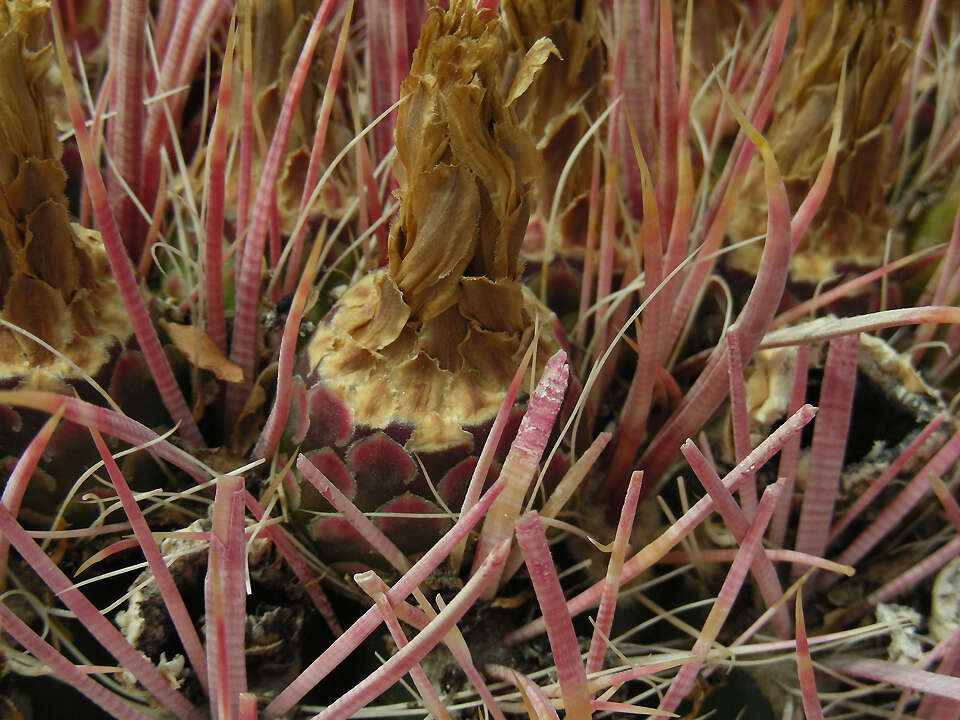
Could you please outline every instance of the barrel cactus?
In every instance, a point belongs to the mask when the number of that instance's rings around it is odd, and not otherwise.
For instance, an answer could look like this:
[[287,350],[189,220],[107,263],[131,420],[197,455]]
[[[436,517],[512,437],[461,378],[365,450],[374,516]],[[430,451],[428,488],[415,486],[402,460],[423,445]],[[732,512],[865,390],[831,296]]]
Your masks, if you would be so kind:
[[949,3],[710,3],[357,0],[55,2],[15,0],[0,8],[0,134],[0,454],[7,479],[0,502],[0,698],[7,717],[63,715],[52,673],[94,702],[89,717],[273,718],[379,716],[582,718],[605,714],[846,717],[867,714],[956,717],[958,660],[956,471],[960,448],[955,406],[960,242],[955,10]]

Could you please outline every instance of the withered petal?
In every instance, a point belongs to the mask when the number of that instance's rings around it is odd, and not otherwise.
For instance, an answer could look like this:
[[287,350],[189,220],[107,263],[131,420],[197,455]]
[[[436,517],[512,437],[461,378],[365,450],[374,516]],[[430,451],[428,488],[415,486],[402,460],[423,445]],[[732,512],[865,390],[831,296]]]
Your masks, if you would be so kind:
[[[14,276],[7,294],[3,315],[8,321],[34,334],[55,348],[62,348],[68,343],[73,334],[73,327],[67,307],[60,293],[44,281],[29,276],[21,272]],[[30,341],[27,351],[33,357],[45,357],[48,352]]]
[[335,326],[349,333],[358,344],[371,351],[376,351],[387,346],[397,339],[410,317],[410,310],[394,280],[384,270],[366,276],[348,290],[340,300],[333,322]]
[[[391,246],[390,273],[405,296],[438,285],[440,280],[461,273],[473,257],[476,241],[477,224],[480,211],[480,203],[475,181],[470,171],[462,167],[441,165],[417,177],[417,183],[410,188],[408,198],[413,216],[418,219],[418,231],[408,242],[410,246],[402,257],[395,243]],[[442,295],[431,297],[432,314],[437,315],[456,301],[454,289],[446,286]],[[414,313],[418,308],[412,303]]]
[[29,273],[43,280],[60,292],[67,303],[80,282],[81,266],[77,258],[71,227],[65,207],[60,203],[49,200],[44,202],[26,218],[26,268]]
[[473,321],[481,327],[494,331],[516,333],[521,333],[529,321],[524,312],[524,300],[522,291],[517,283],[507,280],[493,281],[484,277],[465,277],[462,282],[463,292],[461,296],[460,309],[464,317]]
[[521,63],[507,96],[506,104],[508,107],[528,89],[550,55],[563,59],[561,55],[551,39],[547,37],[541,37],[527,51]]

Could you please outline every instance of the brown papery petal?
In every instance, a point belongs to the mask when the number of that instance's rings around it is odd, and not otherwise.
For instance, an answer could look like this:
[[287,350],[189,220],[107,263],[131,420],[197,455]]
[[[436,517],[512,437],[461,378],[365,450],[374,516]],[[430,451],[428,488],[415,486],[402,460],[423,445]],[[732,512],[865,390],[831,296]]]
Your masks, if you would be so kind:
[[58,290],[68,303],[74,291],[78,286],[81,267],[77,259],[70,223],[64,206],[60,202],[46,201],[26,218],[27,238],[26,256],[28,271]]
[[[66,304],[58,291],[43,281],[18,273],[12,280],[3,315],[8,321],[34,334],[52,346],[58,348],[64,347],[72,336],[73,330]],[[31,357],[46,357],[48,352],[35,344],[25,340],[24,344]]]
[[0,183],[5,184],[11,181],[16,173],[18,157],[43,156],[45,152],[42,117],[27,83],[26,73],[11,69],[20,69],[24,62],[21,58],[22,39],[16,31],[7,31],[0,38],[0,66],[8,69],[0,75],[0,149]]
[[402,388],[404,412],[410,411],[415,413],[417,417],[443,405],[451,379],[451,374],[441,370],[436,360],[421,352],[415,357],[400,365],[396,370],[393,378],[396,386]]
[[523,295],[521,289],[515,282],[504,280],[492,281],[487,278],[467,277],[462,282],[463,292],[460,306],[462,314],[482,327],[495,331],[504,331],[514,333],[521,333],[529,322],[523,311]]
[[363,278],[342,297],[334,321],[335,326],[349,333],[358,344],[371,351],[380,350],[395,341],[405,326],[410,316],[410,310],[392,278],[384,272],[379,272]]
[[523,59],[509,91],[506,103],[508,107],[527,90],[551,54],[559,58],[561,56],[553,42],[549,38],[541,37],[529,49]]
[[17,176],[4,190],[12,211],[19,217],[24,217],[45,201],[52,199],[60,203],[66,203],[63,195],[66,182],[66,174],[61,163],[57,160],[49,158],[28,157],[22,161]]
[[465,339],[459,346],[464,357],[476,371],[476,381],[490,391],[495,392],[508,385],[516,370],[519,358],[514,355],[518,353],[518,342],[514,335],[507,333],[486,331],[472,326]]
[[418,336],[418,347],[438,361],[440,367],[454,373],[460,369],[462,362],[457,346],[465,336],[467,329],[467,323],[459,307],[452,307],[443,313],[423,323]]
[[476,241],[476,230],[480,209],[479,195],[472,174],[464,168],[442,165],[417,178],[416,184],[411,186],[408,198],[412,228],[407,241],[409,248],[402,256],[398,246],[398,233],[391,233],[390,272],[415,314],[424,304],[429,304],[427,316],[438,315],[457,301],[456,287],[440,283],[444,278],[453,277],[457,280],[473,257]]

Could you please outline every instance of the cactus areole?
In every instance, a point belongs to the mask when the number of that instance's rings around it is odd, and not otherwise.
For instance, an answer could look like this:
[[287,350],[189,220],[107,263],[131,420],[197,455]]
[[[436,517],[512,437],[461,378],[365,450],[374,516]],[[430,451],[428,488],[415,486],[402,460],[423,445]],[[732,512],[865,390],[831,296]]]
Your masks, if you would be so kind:
[[293,439],[329,478],[368,512],[394,501],[383,511],[422,512],[434,506],[429,488],[414,481],[419,472],[411,454],[416,454],[445,501],[458,508],[469,474],[461,464],[477,454],[527,347],[537,338],[539,366],[559,347],[554,315],[519,282],[522,269],[519,252],[529,215],[526,188],[539,159],[529,135],[517,123],[500,90],[504,50],[497,23],[456,4],[453,10],[431,8],[401,94],[396,133],[400,207],[389,236],[388,266],[364,275],[347,289],[318,328],[306,349],[306,421]]

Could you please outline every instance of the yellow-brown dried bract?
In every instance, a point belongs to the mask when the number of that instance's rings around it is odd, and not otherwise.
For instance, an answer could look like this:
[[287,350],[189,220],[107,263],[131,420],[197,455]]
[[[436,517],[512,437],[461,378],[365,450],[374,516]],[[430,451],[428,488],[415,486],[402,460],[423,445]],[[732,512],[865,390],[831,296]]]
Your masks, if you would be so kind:
[[191,325],[174,323],[161,319],[159,323],[170,338],[172,345],[190,362],[200,369],[211,371],[217,378],[229,382],[240,382],[242,378],[242,369],[237,365],[229,360],[211,338],[198,327]]
[[351,336],[354,341],[371,351],[378,351],[394,342],[400,335],[410,316],[410,309],[404,301],[402,294],[394,281],[388,274],[380,272],[364,277],[347,291],[338,303],[338,310],[331,321],[335,327]]
[[939,393],[926,382],[911,362],[909,353],[899,352],[882,339],[866,334],[860,334],[859,368],[887,393],[903,404],[917,406],[922,403],[910,397],[925,397],[927,403],[933,398],[938,397]]
[[764,349],[755,353],[750,363],[744,370],[744,378],[747,410],[751,425],[751,432],[757,431],[762,441],[762,433],[775,423],[786,416],[796,368],[797,354],[796,347]]
[[[48,10],[46,4],[20,2],[6,5],[0,13],[0,100],[0,254],[0,317],[54,347],[85,373],[96,373],[109,357],[110,349],[130,336],[130,329],[99,235],[70,222],[65,197],[66,174],[60,161],[61,147],[56,134],[51,97],[57,93],[51,61],[51,47],[43,42]],[[22,383],[50,388],[78,374],[71,365],[22,334],[5,327],[0,328],[0,378],[19,377]]]
[[0,327],[0,378],[21,377],[21,386],[52,388],[57,386],[56,380],[78,377],[76,366],[82,373],[95,374],[109,359],[111,349],[124,342],[131,334],[128,316],[113,281],[102,243],[97,233],[71,225],[74,251],[84,256],[83,265],[90,270],[80,275],[79,285],[66,303],[57,288],[22,271],[12,277],[5,293],[2,318],[35,335],[52,346],[69,359],[70,363],[56,357],[23,335],[4,327]]
[[[521,125],[530,133],[540,152],[540,162],[532,199],[533,213],[545,223],[550,217],[555,202],[558,215],[549,241],[552,248],[568,256],[581,256],[586,232],[586,198],[591,182],[592,149],[589,144],[575,160],[561,189],[560,177],[575,148],[605,107],[603,43],[599,32],[597,0],[561,0],[545,3],[540,0],[502,0],[501,5],[510,45],[516,51],[510,54],[505,72],[512,91],[526,84],[525,92],[513,103]],[[523,250],[527,257],[539,259],[542,249],[533,237],[528,237]]]

